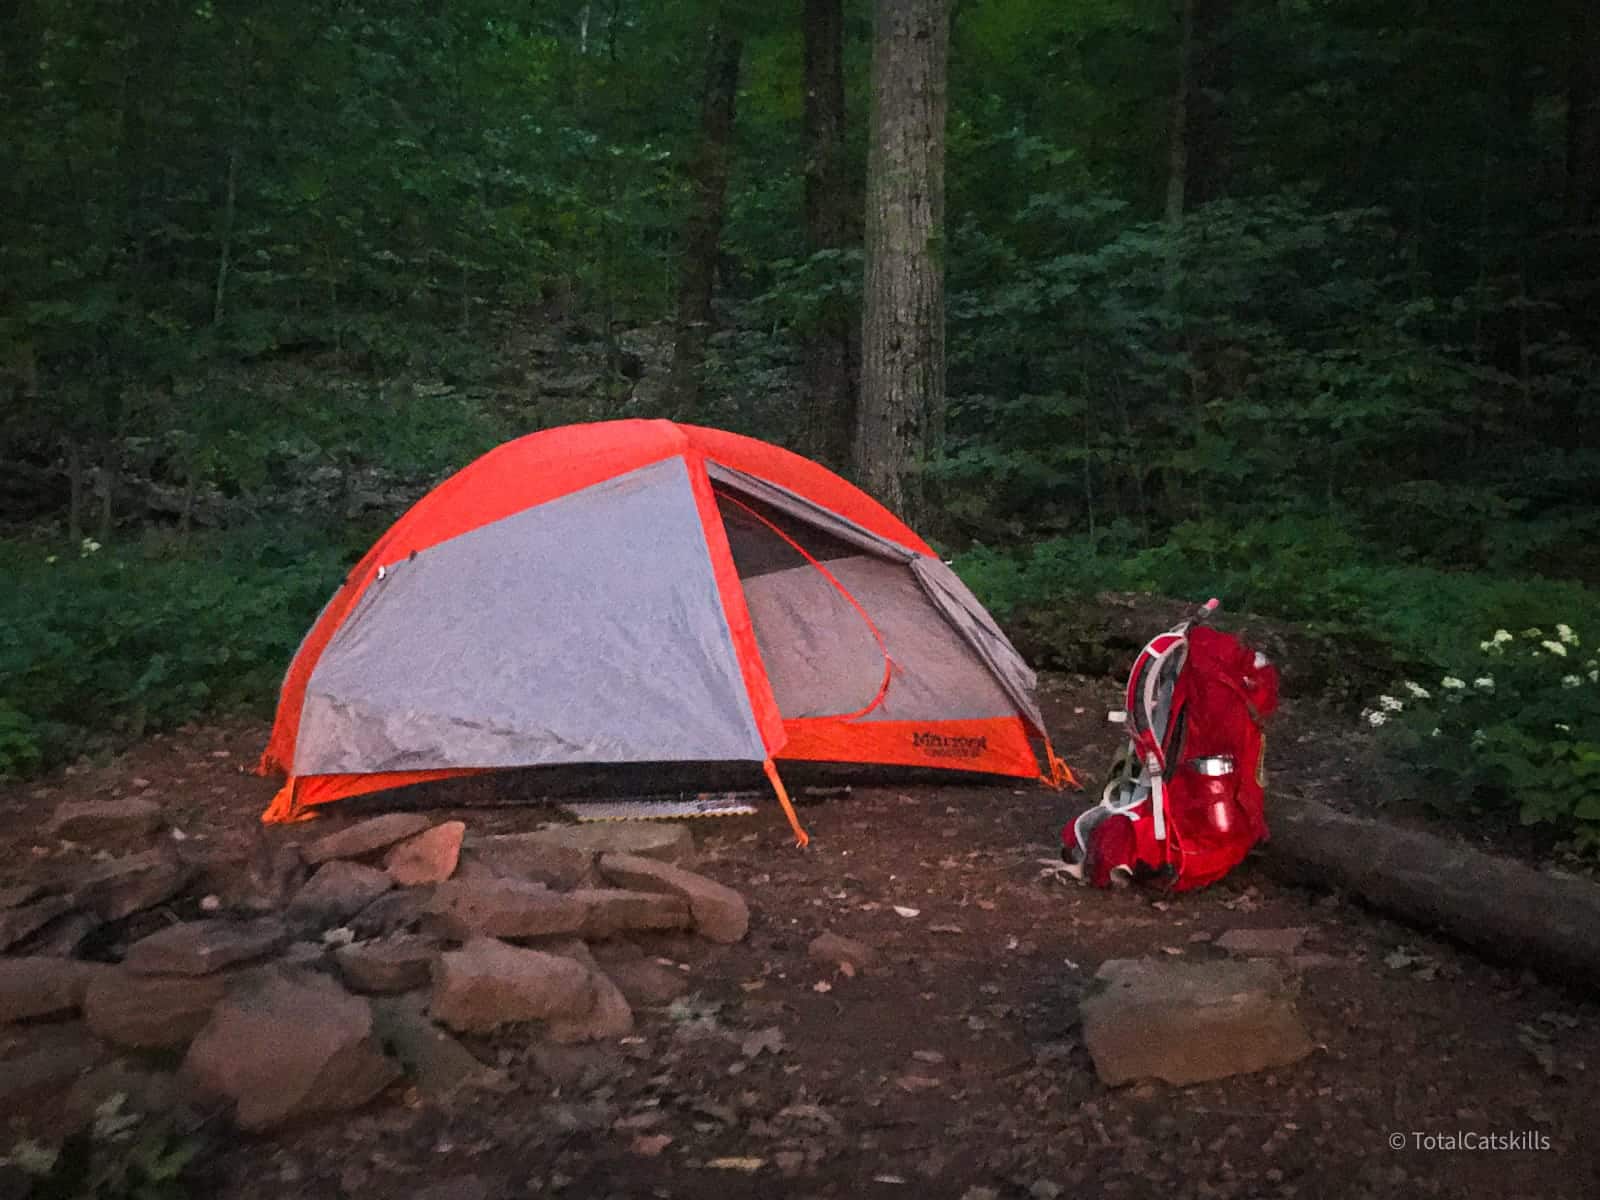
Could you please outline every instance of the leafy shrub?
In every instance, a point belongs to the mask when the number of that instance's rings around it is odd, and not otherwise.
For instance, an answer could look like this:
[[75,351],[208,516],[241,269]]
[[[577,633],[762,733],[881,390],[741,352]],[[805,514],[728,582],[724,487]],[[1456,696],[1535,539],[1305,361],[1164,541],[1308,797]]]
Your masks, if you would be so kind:
[[1433,684],[1406,680],[1379,697],[1363,715],[1372,726],[1383,728],[1397,752],[1417,766],[1431,785],[1434,802],[1481,812],[1514,813],[1523,825],[1544,827],[1561,836],[1579,853],[1600,852],[1600,661],[1571,626],[1561,622],[1551,632],[1532,626],[1516,634],[1500,628]]
[[88,750],[176,725],[206,712],[245,708],[263,710],[271,703],[286,666],[313,618],[337,583],[350,551],[306,531],[256,526],[176,554],[127,546],[78,557],[47,555],[34,546],[0,547],[0,568],[15,584],[0,597],[0,773],[23,774]]

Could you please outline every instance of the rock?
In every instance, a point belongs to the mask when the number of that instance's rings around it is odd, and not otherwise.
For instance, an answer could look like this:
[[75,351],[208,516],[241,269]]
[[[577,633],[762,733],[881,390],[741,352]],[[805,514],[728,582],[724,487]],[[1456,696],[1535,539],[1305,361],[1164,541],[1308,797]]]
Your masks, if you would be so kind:
[[106,965],[52,957],[18,957],[0,959],[0,1024],[31,1018],[66,1015],[79,1010],[92,980],[98,975],[115,970]]
[[85,912],[73,911],[53,921],[38,932],[26,944],[26,953],[38,956],[66,958],[76,955],[83,942],[101,926],[101,921]]
[[705,877],[661,861],[627,854],[605,854],[599,860],[600,872],[612,883],[622,887],[676,894],[687,900],[697,931],[711,940],[723,943],[736,943],[744,937],[748,929],[749,914],[745,901],[737,892]]
[[583,928],[589,907],[569,894],[551,892],[544,885],[521,880],[499,879],[491,881],[449,881],[438,886],[426,907],[428,923],[449,937],[464,941],[475,936],[513,939],[578,933]]
[[393,846],[385,857],[384,866],[393,881],[401,886],[439,883],[449,879],[455,871],[458,863],[465,827],[462,821],[449,821],[441,824]]
[[434,889],[426,886],[393,889],[383,894],[347,922],[348,926],[357,937],[367,939],[380,938],[415,929],[422,920]]
[[687,825],[670,823],[618,821],[550,827],[525,835],[529,842],[579,851],[591,855],[623,854],[653,859],[682,866],[692,865],[696,857],[693,835]]
[[1283,978],[1272,963],[1257,960],[1196,963],[1146,960],[1112,960],[1104,964],[1081,1004],[1084,1038],[1102,1082],[1112,1085],[1154,1077],[1179,1086],[1291,1064],[1311,1053],[1313,1046],[1296,1014]]
[[156,832],[162,826],[162,814],[158,805],[147,800],[132,798],[96,801],[65,802],[58,806],[46,831],[51,837],[71,841],[85,841],[100,837],[146,837]]
[[31,1038],[26,1051],[20,1055],[0,1061],[0,1113],[9,1117],[36,1106],[52,1096],[69,1091],[82,1075],[104,1062],[106,1049],[79,1026],[66,1026],[47,1035]]
[[193,879],[196,873],[194,868],[161,851],[152,851],[99,863],[74,881],[73,898],[78,906],[87,910],[104,922],[120,920],[132,914],[168,901],[180,893]]
[[383,871],[337,858],[322,865],[289,904],[288,915],[292,921],[304,921],[328,926],[337,925],[360,912],[393,886],[393,880]]
[[612,1083],[627,1073],[626,1064],[613,1049],[596,1046],[562,1045],[551,1042],[538,1042],[531,1049],[532,1064],[544,1078],[559,1087],[577,1092],[589,1092]]
[[282,948],[288,942],[288,932],[278,919],[267,917],[251,921],[207,920],[180,923],[133,943],[126,952],[123,964],[132,972],[145,975],[204,976],[237,964],[262,958]]
[[491,1200],[491,1188],[477,1175],[465,1175],[451,1180],[435,1183],[409,1192],[410,1200]]
[[581,1016],[552,1019],[548,1026],[550,1038],[560,1044],[570,1044],[624,1037],[633,1031],[634,1022],[631,1006],[616,984],[604,973],[591,969],[589,973],[594,985],[594,1004],[589,1012]]
[[252,972],[248,985],[234,988],[216,1007],[211,1019],[191,1045],[182,1069],[203,1090],[233,1100],[239,1127],[253,1131],[277,1128],[301,1117],[356,1108],[370,1100],[399,1075],[398,1066],[383,1056],[373,1035],[372,1013],[367,1002],[348,994],[323,975],[279,969]]
[[21,884],[0,889],[0,911],[15,908],[25,904],[39,897],[42,893],[43,889],[36,884]]
[[262,837],[245,861],[229,860],[211,866],[204,884],[205,890],[217,893],[222,906],[246,913],[269,913],[283,910],[305,883],[309,870],[296,843],[274,844]]
[[1263,957],[1286,958],[1296,955],[1307,935],[1308,929],[1301,927],[1274,929],[1231,929],[1216,940],[1216,945],[1232,954],[1244,957]]
[[688,992],[689,984],[683,973],[648,960],[641,959],[607,964],[603,969],[629,1002],[636,1007],[646,1008],[667,1005]]
[[856,969],[864,969],[874,965],[877,959],[876,950],[862,942],[827,931],[812,940],[808,947],[808,956],[816,961],[849,966]]
[[316,840],[302,849],[302,856],[307,863],[316,866],[333,860],[360,858],[377,852],[429,829],[430,820],[421,814],[407,813],[392,813],[367,820]]
[[95,1034],[112,1044],[138,1049],[165,1049],[185,1046],[204,1028],[227,989],[227,980],[223,976],[183,977],[160,977],[141,975],[126,969],[115,969],[97,975],[89,985],[83,1003],[84,1021]]
[[498,877],[528,880],[561,889],[589,886],[600,882],[595,866],[595,852],[584,847],[555,843],[538,833],[517,833],[473,838],[466,843],[465,860],[458,872],[458,878],[467,878],[469,868],[474,876],[479,877],[486,872]]
[[62,896],[52,896],[17,907],[0,909],[0,950],[5,950],[27,938],[52,921],[72,911],[74,906],[69,898]]
[[585,1017],[595,1009],[597,993],[595,972],[574,959],[516,947],[487,937],[470,940],[462,949],[441,955],[434,968],[430,1012],[435,1019],[460,1032],[484,1032],[502,1025],[527,1021]]
[[421,1003],[405,998],[391,997],[373,1001],[374,1025],[381,1043],[401,1062],[423,1096],[437,1103],[446,1103],[465,1092],[485,1087],[497,1087],[503,1080],[501,1073],[483,1064],[452,1036],[426,1018]]
[[588,908],[582,929],[583,937],[600,940],[635,931],[681,929],[690,927],[692,923],[688,904],[682,896],[666,892],[649,892],[620,889],[580,889],[569,894]]
[[343,980],[351,990],[364,993],[397,994],[427,986],[430,981],[432,964],[441,950],[433,940],[411,937],[401,937],[388,940],[355,943],[337,950],[334,957]]

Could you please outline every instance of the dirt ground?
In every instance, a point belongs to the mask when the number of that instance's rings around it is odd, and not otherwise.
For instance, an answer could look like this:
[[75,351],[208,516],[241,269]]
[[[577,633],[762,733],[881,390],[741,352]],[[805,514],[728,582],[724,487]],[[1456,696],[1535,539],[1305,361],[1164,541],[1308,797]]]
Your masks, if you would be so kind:
[[[1008,785],[863,789],[801,809],[814,844],[798,852],[778,811],[696,822],[704,872],[743,891],[753,911],[749,937],[733,947],[680,938],[640,944],[644,952],[681,965],[693,988],[675,1008],[643,1012],[626,1043],[538,1055],[526,1030],[468,1042],[480,1057],[505,1068],[511,1087],[446,1112],[421,1103],[402,1083],[364,1112],[262,1139],[233,1136],[221,1151],[213,1194],[223,1199],[410,1197],[428,1185],[475,1176],[505,1197],[944,1197],[1169,1196],[1177,1198],[1600,1197],[1600,1025],[1594,1000],[1478,959],[1340,899],[1281,888],[1252,860],[1210,892],[1175,899],[1082,890],[1050,870],[1059,829],[1090,796]],[[1076,997],[1103,960],[1142,955],[1215,958],[1214,939],[1232,928],[1308,928],[1297,1004],[1319,1049],[1293,1068],[1180,1089],[1151,1083],[1112,1089],[1098,1082],[1077,1025]],[[258,837],[257,817],[275,785],[246,773],[265,740],[265,726],[235,721],[152,740],[114,761],[0,791],[0,833],[12,850],[0,884],[60,848],[36,844],[42,820],[61,800],[143,793],[159,800],[184,836],[216,845]],[[1059,749],[1091,784],[1108,762],[1116,734],[1104,719],[1112,681],[1048,677],[1041,696]],[[1269,742],[1271,785],[1333,800],[1358,766],[1291,702]],[[827,929],[877,947],[878,965],[852,975],[807,959],[809,940]],[[535,807],[445,811],[481,831],[533,828],[552,813]],[[1440,1138],[1510,1134],[1548,1149],[1444,1149]],[[270,831],[285,840],[334,829],[347,818],[335,813],[310,826]]]

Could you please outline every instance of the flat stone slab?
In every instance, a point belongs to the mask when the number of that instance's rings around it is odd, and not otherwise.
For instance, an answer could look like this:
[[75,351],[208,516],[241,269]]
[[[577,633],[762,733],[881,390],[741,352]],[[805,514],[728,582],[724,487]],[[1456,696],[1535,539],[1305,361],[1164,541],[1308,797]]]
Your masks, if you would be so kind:
[[615,984],[631,1005],[642,1008],[664,1006],[686,994],[689,989],[689,982],[685,973],[643,958],[629,961],[612,962],[603,966],[602,970]]
[[431,821],[424,815],[408,813],[391,813],[370,819],[318,839],[302,848],[301,855],[308,864],[319,865],[332,860],[361,858],[378,852],[396,843],[420,834],[430,827]]
[[398,994],[427,986],[430,982],[432,965],[442,949],[430,938],[400,937],[388,940],[356,943],[341,948],[333,955],[344,982],[353,991],[371,994]]
[[144,976],[124,968],[99,974],[90,983],[83,1002],[84,1021],[96,1035],[113,1044],[138,1049],[166,1049],[186,1046],[205,1026],[227,991],[227,979],[217,974],[195,978]]
[[398,886],[409,886],[440,883],[451,878],[457,867],[466,825],[460,821],[450,821],[431,828],[390,848],[384,859],[384,868]]
[[1274,929],[1231,929],[1216,940],[1216,945],[1232,954],[1243,957],[1291,958],[1298,953],[1309,932],[1304,926]]
[[599,861],[600,871],[607,880],[620,887],[640,890],[665,892],[683,897],[688,903],[696,931],[714,941],[731,944],[740,941],[748,930],[749,916],[747,904],[738,892],[703,876],[655,859],[626,854],[605,854]]
[[1314,1047],[1294,1009],[1291,994],[1275,963],[1259,960],[1190,963],[1141,959],[1107,961],[1096,974],[1096,983],[1081,1002],[1084,1038],[1101,1080],[1112,1086],[1152,1077],[1179,1086],[1289,1065],[1307,1056]]
[[467,839],[456,879],[480,878],[486,875],[536,882],[564,890],[591,885],[600,881],[595,866],[596,852],[586,847],[555,842],[541,833],[518,833],[471,837]]
[[541,884],[515,879],[453,880],[437,886],[426,907],[427,925],[452,938],[464,941],[475,936],[506,939],[516,939],[580,933],[588,917],[589,906],[569,893],[553,892]]
[[459,950],[442,954],[434,967],[430,1014],[449,1028],[464,1032],[487,1032],[505,1024],[585,1018],[595,1010],[597,995],[595,972],[576,959],[513,946],[490,938],[475,938]]
[[82,1076],[100,1064],[106,1058],[106,1049],[79,1025],[52,1028],[49,1035],[36,1038],[22,1054],[0,1061],[0,1114],[11,1116],[70,1090]]
[[686,866],[694,864],[696,853],[692,832],[687,825],[679,823],[618,821],[552,827],[525,835],[529,842],[585,852],[591,855],[628,854]]
[[401,997],[387,997],[372,1002],[375,1029],[379,1037],[401,1062],[423,1096],[437,1103],[447,1103],[467,1092],[500,1086],[503,1074],[481,1062],[450,1034],[428,1019],[421,1002]]
[[22,884],[0,888],[0,911],[18,907],[38,898],[42,893],[43,889],[35,884]]
[[83,841],[101,837],[143,837],[155,833],[163,823],[161,808],[151,801],[134,798],[64,802],[56,809],[47,831],[53,837],[70,841]]
[[237,964],[260,959],[277,951],[288,942],[288,932],[280,921],[270,917],[251,921],[216,920],[184,922],[143,938],[129,947],[123,963],[132,973],[147,975],[205,976]]
[[52,896],[16,907],[0,909],[0,950],[5,950],[27,938],[50,922],[73,910],[74,904],[68,897]]
[[586,906],[587,911],[581,932],[584,938],[602,940],[630,932],[684,929],[691,927],[692,920],[688,902],[683,896],[668,892],[650,892],[627,889],[603,888],[575,890],[568,895]]
[[356,1108],[370,1100],[399,1075],[399,1067],[384,1056],[374,1035],[371,1009],[365,1000],[350,995],[325,975],[273,968],[250,973],[249,986],[234,987],[215,1009],[211,1019],[191,1045],[182,1070],[202,1091],[234,1100],[237,1125],[251,1131],[273,1129],[305,1117]]
[[116,969],[104,964],[81,962],[66,958],[33,956],[0,959],[0,1024],[32,1018],[63,1016],[77,1012],[92,981],[97,975]]
[[291,921],[310,921],[327,925],[336,925],[356,915],[393,887],[393,881],[385,871],[340,859],[324,863],[291,901],[287,912]]
[[150,851],[97,864],[74,879],[70,885],[75,903],[106,922],[115,921],[165,902],[180,893],[195,877],[196,869],[160,851]]
[[860,941],[840,935],[831,931],[826,931],[812,940],[808,947],[808,956],[815,961],[860,969],[868,968],[877,961],[877,951],[872,947]]

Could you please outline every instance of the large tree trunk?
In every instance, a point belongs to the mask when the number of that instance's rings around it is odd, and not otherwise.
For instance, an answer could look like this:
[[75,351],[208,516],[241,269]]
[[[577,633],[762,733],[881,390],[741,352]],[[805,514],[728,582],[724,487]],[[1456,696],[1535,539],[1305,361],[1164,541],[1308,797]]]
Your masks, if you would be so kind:
[[1559,877],[1431,835],[1345,814],[1315,802],[1278,794],[1270,802],[1271,839],[1264,848],[1263,865],[1282,879],[1340,889],[1412,923],[1437,930],[1494,960],[1537,968],[1559,982],[1600,987],[1600,887],[1578,877]]
[[918,468],[929,450],[929,432],[942,424],[945,380],[943,261],[944,156],[949,15],[946,0],[877,0],[874,20],[873,93],[867,187],[865,300],[862,339],[862,384],[854,453],[857,481],[890,508],[914,519],[921,515],[922,490]]
[[[808,252],[839,251],[849,243],[850,191],[844,164],[845,109],[842,0],[804,0],[804,69],[805,221]],[[810,450],[829,465],[843,470],[848,464],[855,421],[854,385],[851,360],[852,336],[849,312],[842,301],[830,298],[804,336],[803,359],[807,400]]]
[[691,170],[694,196],[684,230],[674,351],[668,387],[669,404],[677,416],[691,415],[699,401],[705,354],[713,321],[713,299],[718,249],[724,217],[730,154],[742,43],[721,12],[710,34],[703,96],[701,146]]
[[1187,76],[1186,112],[1183,131],[1186,147],[1182,194],[1185,210],[1192,210],[1227,194],[1232,171],[1232,130],[1227,98],[1232,82],[1231,32],[1233,0],[1192,0],[1192,28],[1186,51],[1190,61]]

